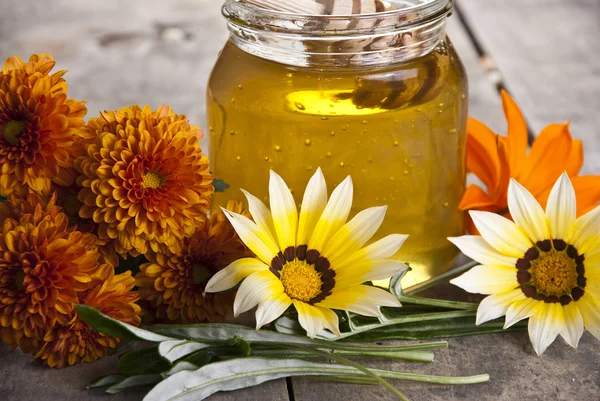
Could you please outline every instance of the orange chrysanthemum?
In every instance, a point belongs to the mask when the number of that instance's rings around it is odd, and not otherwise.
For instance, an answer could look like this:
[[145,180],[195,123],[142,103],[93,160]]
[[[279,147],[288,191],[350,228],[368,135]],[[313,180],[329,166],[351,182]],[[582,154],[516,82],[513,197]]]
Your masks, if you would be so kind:
[[76,166],[81,175],[77,183],[83,187],[78,196],[84,205],[79,213],[82,218],[93,219],[98,225],[98,236],[100,241],[112,241],[116,251],[121,254],[143,254],[151,250],[157,253],[162,244],[176,253],[181,251],[184,236],[193,234],[195,227],[203,221],[213,189],[207,158],[202,152],[199,143],[202,133],[198,127],[191,125],[185,116],[173,114],[168,106],[159,107],[154,113],[149,107],[132,106],[118,111],[105,112],[88,123],[88,128],[96,137],[95,143],[88,147],[86,156],[76,160]]
[[[87,363],[92,362],[104,356],[109,349],[116,347],[120,340],[116,338],[98,332],[81,320],[75,310],[66,325],[58,325],[46,333],[43,345],[35,357],[43,360],[48,366],[59,368],[83,362]],[[140,324],[141,308],[135,303],[139,298],[138,293],[131,291],[135,285],[135,280],[130,271],[114,276],[114,270],[110,269],[107,277],[95,287],[80,296],[80,303],[93,307],[110,317],[135,326]]]
[[[182,253],[174,254],[169,251],[155,253],[150,251],[146,256],[150,263],[142,265],[136,279],[142,299],[148,301],[156,310],[157,318],[183,322],[223,321],[232,311],[234,293],[225,293],[207,294],[203,296],[205,285],[212,276],[235,260],[243,257],[252,256],[222,212],[217,212],[204,222],[192,236],[185,239]],[[229,202],[227,208],[237,213],[242,213],[241,203]]]
[[54,197],[46,206],[38,195],[30,194],[26,200],[12,194],[5,204],[0,204],[0,219],[3,223],[0,230],[0,334],[3,342],[14,347],[19,346],[26,352],[32,352],[36,350],[46,331],[56,324],[66,324],[73,309],[78,300],[78,291],[86,290],[91,282],[106,270],[107,266],[100,265],[95,236],[70,229],[67,216],[56,206]]
[[[572,140],[568,122],[560,124],[551,124],[542,130],[531,146],[531,151],[527,152],[528,142],[527,125],[519,108],[512,98],[506,92],[502,91],[504,111],[508,124],[508,136],[504,137],[496,134],[484,124],[476,119],[470,118],[468,123],[467,156],[467,168],[479,178],[486,187],[486,190],[475,184],[469,186],[460,203],[461,210],[479,210],[498,213],[510,218],[507,203],[507,195],[510,178],[514,178],[531,192],[544,208],[550,191],[561,174],[566,171],[571,179],[577,195],[577,212],[583,214],[595,207],[600,200],[600,176],[578,176],[583,164],[583,146],[581,140]],[[477,233],[475,228],[471,223],[468,228],[471,233]]]
[[64,187],[73,184],[77,176],[73,166],[74,159],[82,154],[86,140],[90,139],[89,132],[81,130],[87,110],[83,102],[67,98],[68,85],[62,77],[67,71],[61,71],[49,75],[55,63],[50,54],[31,55],[30,61],[26,63],[17,57],[7,58],[0,76],[0,194],[7,195],[14,193],[25,195],[30,189],[38,193],[49,194],[52,182]]

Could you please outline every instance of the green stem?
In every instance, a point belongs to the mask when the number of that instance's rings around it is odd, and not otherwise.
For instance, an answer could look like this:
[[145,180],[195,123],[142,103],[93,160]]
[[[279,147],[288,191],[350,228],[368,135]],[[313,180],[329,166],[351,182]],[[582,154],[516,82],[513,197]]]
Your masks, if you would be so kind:
[[410,295],[424,290],[434,286],[439,283],[453,278],[469,270],[473,267],[479,265],[480,263],[473,261],[457,267],[446,272],[431,279],[407,288],[403,293]]
[[[398,372],[376,369],[370,369],[373,373],[388,379],[395,379],[421,382],[433,384],[454,385],[477,384],[489,381],[489,374],[456,377],[444,376],[438,376]],[[353,377],[349,376],[333,376],[334,380],[363,384],[378,384],[370,378],[357,376]],[[315,378],[321,378],[329,381],[331,376],[311,376]]]
[[477,303],[464,302],[450,301],[425,298],[407,295],[399,295],[397,297],[400,302],[410,304],[431,306],[443,308],[464,310],[468,310],[472,311],[477,309],[478,305]]
[[332,339],[334,341],[340,340],[362,333],[384,327],[398,325],[415,322],[420,322],[432,320],[445,320],[460,317],[467,317],[474,316],[474,312],[467,310],[458,310],[458,311],[431,313],[412,315],[400,317],[399,318],[387,319],[379,323],[355,327],[352,331],[344,333],[340,336]]
[[[429,363],[433,361],[434,357],[433,353],[429,352],[421,351],[384,352],[371,352],[349,351],[334,350],[330,353],[334,353],[337,355],[347,357],[351,357],[355,356],[360,357],[369,357],[380,358],[397,359],[415,362]],[[282,357],[291,358],[303,358],[318,357],[309,351],[298,351],[292,354],[289,350],[275,349],[256,349],[252,351],[252,355],[263,357],[271,357],[278,358]]]
[[[393,345],[376,345],[334,342],[327,340],[314,340],[314,345],[311,346],[311,349],[318,348],[324,350],[337,350],[355,352],[375,352],[379,353],[390,352],[398,352],[413,351],[433,349],[447,348],[449,344],[445,341],[437,341],[424,343]],[[258,346],[272,347],[275,343],[261,342],[252,342],[253,346],[260,345]],[[277,343],[277,345],[286,346],[290,344],[284,343]],[[380,324],[376,324],[377,327],[384,327]]]
[[[380,384],[385,387],[393,393],[402,401],[411,401],[403,394],[390,383],[384,379],[380,377],[369,369],[355,362],[343,357],[327,352],[315,349],[313,350],[307,349],[315,354],[334,359],[344,364],[345,365],[353,367]],[[297,349],[306,350],[305,348],[300,346],[289,345],[283,345],[290,348]]]

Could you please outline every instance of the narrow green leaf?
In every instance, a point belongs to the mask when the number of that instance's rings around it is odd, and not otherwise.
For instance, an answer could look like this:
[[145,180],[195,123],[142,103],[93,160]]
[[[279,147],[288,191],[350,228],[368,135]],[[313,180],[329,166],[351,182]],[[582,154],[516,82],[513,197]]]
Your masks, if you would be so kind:
[[88,389],[104,387],[107,387],[117,383],[125,379],[125,376],[117,375],[109,375],[100,378],[94,381],[87,386],[85,387]]
[[116,320],[104,315],[95,308],[85,305],[78,304],[76,307],[80,317],[88,324],[98,331],[112,336],[128,340],[139,340],[153,342],[158,342],[172,340],[173,338],[168,337],[145,330],[136,327]]
[[182,371],[191,371],[196,370],[200,368],[200,366],[194,364],[186,361],[183,361],[176,363],[171,369],[163,373],[162,376],[164,379]]
[[194,371],[184,370],[169,377],[153,388],[145,397],[143,401],[169,401],[173,400],[184,401],[200,401],[213,394],[220,391],[230,391],[257,385],[267,381],[293,376],[320,375],[334,374],[338,375],[350,372],[360,374],[356,369],[348,368],[342,366],[310,362],[296,359],[282,360],[274,359],[254,358],[253,357],[213,363]]
[[125,391],[160,383],[163,377],[159,374],[145,374],[143,375],[139,375],[128,377],[121,381],[109,387],[106,392],[110,394],[114,394]]
[[173,362],[182,358],[197,351],[210,347],[211,345],[193,341],[187,340],[170,340],[168,341],[164,341],[159,344],[158,349],[159,354],[171,362]]

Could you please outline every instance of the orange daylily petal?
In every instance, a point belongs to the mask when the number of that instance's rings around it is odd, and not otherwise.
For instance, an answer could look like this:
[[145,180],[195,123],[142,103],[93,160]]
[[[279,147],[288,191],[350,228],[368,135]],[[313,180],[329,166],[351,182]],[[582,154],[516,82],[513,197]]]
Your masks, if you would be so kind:
[[504,111],[508,125],[507,153],[512,178],[518,178],[520,173],[524,166],[527,152],[528,140],[528,131],[526,122],[518,106],[512,98],[506,91],[502,90],[501,93]]
[[471,183],[465,192],[459,205],[460,210],[468,210],[475,209],[480,210],[483,208],[488,208],[492,207],[496,204],[483,189],[477,185]]
[[467,169],[475,174],[486,186],[489,192],[493,193],[497,190],[500,171],[500,163],[497,150],[497,135],[484,124],[476,119],[469,118],[468,122],[467,131],[468,135],[467,140]]
[[577,215],[579,216],[586,213],[598,205],[600,198],[600,176],[579,176],[575,177],[570,177],[575,190],[577,202]]
[[583,166],[584,158],[583,144],[581,140],[573,140],[572,143],[571,151],[566,162],[565,170],[569,176],[577,176]]
[[565,170],[567,163],[567,159],[571,153],[572,145],[573,141],[570,134],[568,122],[563,124],[551,124],[544,128],[534,142],[525,164],[525,167],[520,176],[520,181],[534,196],[538,196],[542,192],[552,185]]
[[507,196],[508,188],[511,176],[508,151],[506,142],[508,138],[498,136],[497,140],[498,156],[500,167],[500,171],[497,190],[495,194],[496,203],[501,208],[507,208]]

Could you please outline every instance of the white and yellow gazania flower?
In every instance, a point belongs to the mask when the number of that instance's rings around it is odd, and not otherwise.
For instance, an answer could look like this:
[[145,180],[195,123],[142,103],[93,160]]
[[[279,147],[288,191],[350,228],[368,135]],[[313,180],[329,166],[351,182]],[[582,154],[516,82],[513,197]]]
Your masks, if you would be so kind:
[[470,213],[481,236],[464,236],[450,239],[461,251],[481,264],[450,282],[472,293],[491,294],[482,301],[477,310],[477,325],[505,315],[505,329],[524,319],[529,318],[528,328],[530,339],[537,354],[541,355],[559,334],[572,347],[576,348],[585,328],[600,339],[600,206],[576,219],[576,201],[573,187],[566,173],[558,180],[551,191],[545,212],[536,200],[524,187],[514,180],[510,183],[508,193],[508,206],[514,222],[496,214],[474,211]]
[[383,220],[387,207],[373,207],[360,212],[350,221],[346,222],[352,205],[353,189],[351,178],[347,177],[333,192],[328,202],[326,182],[320,168],[308,183],[299,213],[290,191],[281,177],[271,171],[269,187],[271,211],[258,199],[245,191],[253,221],[239,214],[223,210],[242,240],[258,257],[239,259],[213,276],[206,286],[206,293],[227,290],[244,280],[237,293],[233,311],[237,315],[258,306],[256,313],[257,328],[275,320],[293,304],[297,310],[300,324],[311,338],[325,328],[339,335],[338,318],[332,309],[345,310],[368,316],[380,316],[380,306],[400,306],[398,300],[386,290],[362,284],[367,281],[385,279],[407,268],[403,263],[390,259],[399,249],[408,236],[392,234],[363,248],[379,228]]

